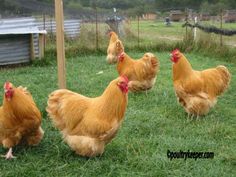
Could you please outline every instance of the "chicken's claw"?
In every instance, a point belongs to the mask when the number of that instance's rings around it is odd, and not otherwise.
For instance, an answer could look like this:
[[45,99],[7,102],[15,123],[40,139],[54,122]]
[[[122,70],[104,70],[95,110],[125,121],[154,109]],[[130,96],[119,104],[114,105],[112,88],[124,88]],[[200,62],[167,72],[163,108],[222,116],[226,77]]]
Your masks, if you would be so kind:
[[8,152],[7,151],[6,155],[1,155],[1,157],[3,157],[7,160],[9,160],[17,157],[13,156],[12,152],[12,148],[10,148]]

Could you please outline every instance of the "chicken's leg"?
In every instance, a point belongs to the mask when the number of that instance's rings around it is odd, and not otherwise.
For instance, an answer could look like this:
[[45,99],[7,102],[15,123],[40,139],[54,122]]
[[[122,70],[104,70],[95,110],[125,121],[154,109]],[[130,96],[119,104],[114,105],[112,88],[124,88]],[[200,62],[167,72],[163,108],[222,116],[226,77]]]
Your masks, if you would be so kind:
[[194,114],[188,113],[187,119],[191,121],[194,119]]
[[13,156],[12,152],[12,148],[9,148],[8,153],[7,151],[6,155],[0,155],[3,157],[8,160],[11,159],[15,158],[17,157]]
[[187,120],[188,119],[190,119],[190,113],[188,112]]

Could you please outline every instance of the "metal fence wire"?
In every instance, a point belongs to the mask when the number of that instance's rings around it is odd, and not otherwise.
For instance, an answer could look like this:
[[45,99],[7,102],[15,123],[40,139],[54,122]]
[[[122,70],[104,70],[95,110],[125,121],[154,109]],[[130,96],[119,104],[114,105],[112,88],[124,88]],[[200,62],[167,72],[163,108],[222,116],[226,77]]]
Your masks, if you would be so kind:
[[[236,23],[225,23],[228,22],[224,13],[215,16],[211,16],[198,13],[193,10],[189,10],[184,7],[176,11],[171,10],[159,9],[163,13],[154,13],[138,14],[129,18],[123,10],[122,14],[119,9],[108,9],[105,11],[100,11],[95,7],[88,10],[77,10],[69,8],[64,8],[65,19],[64,24],[65,35],[68,40],[78,40],[80,46],[90,46],[98,49],[107,45],[108,38],[106,32],[112,28],[117,31],[121,36],[127,46],[132,45],[137,45],[137,46],[149,44],[150,45],[159,42],[174,42],[183,40],[186,36],[186,28],[181,26],[184,24],[188,25],[187,32],[194,33],[194,26],[195,28],[195,39],[197,40],[203,36],[209,35],[212,39],[216,39],[219,43],[235,47],[236,45],[236,38],[235,33],[236,27]],[[55,33],[54,3],[42,3],[38,1],[35,3],[29,1],[22,0],[18,1],[27,11],[19,13],[2,14],[2,18],[6,18],[19,17],[17,18],[28,17],[35,18],[37,22],[35,22],[39,29],[45,29],[49,36]],[[221,33],[218,35],[213,32],[219,30],[223,30],[225,34],[229,32],[233,34],[233,37],[228,37]],[[194,19],[196,16],[199,22],[195,24]],[[113,19],[116,22],[110,23]]]

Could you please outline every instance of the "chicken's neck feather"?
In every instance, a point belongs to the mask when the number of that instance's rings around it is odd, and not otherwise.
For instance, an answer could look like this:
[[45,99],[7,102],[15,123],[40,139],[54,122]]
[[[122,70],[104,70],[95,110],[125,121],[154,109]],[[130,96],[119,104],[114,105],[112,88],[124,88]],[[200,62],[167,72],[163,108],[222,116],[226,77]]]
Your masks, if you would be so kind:
[[[126,69],[131,67],[134,61],[133,60],[133,59],[126,54],[124,54],[124,59],[119,59],[118,63],[117,64],[117,68],[118,72],[122,70],[122,69]],[[121,74],[120,72],[119,74]]]
[[179,60],[175,63],[173,65],[173,80],[175,81],[181,79],[187,78],[193,71],[191,64],[189,62],[185,56],[182,53],[181,56]]
[[127,54],[125,54],[124,57],[125,57],[123,61],[123,62],[128,63],[132,63],[133,61],[133,59]]
[[111,118],[118,118],[119,120],[123,118],[126,108],[128,100],[128,98],[127,93],[123,93],[120,89],[116,84],[117,83],[112,82],[110,84],[99,98],[100,104],[100,110],[101,112],[105,112],[109,114]]
[[30,99],[29,98],[27,94],[27,96],[20,90],[17,89],[19,88],[14,88],[14,94],[10,101],[8,101],[4,96],[3,105],[4,112],[6,112],[10,115],[11,115],[10,117],[14,119],[16,116],[14,115],[17,115],[17,118],[25,118],[25,113],[33,112],[32,111],[32,107],[36,106],[35,105],[34,102]]

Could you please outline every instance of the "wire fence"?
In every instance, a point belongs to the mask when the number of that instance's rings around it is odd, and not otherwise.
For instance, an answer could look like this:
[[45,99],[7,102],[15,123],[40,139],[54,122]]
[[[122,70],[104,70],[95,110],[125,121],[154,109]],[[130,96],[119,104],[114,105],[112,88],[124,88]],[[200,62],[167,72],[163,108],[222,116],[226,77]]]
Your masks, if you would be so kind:
[[[65,18],[64,26],[68,45],[69,45],[71,40],[78,42],[78,47],[89,47],[97,49],[106,48],[109,39],[106,33],[110,30],[114,30],[117,31],[124,42],[125,46],[149,46],[158,42],[161,43],[167,43],[180,42],[191,33],[196,41],[203,38],[212,40],[222,45],[227,45],[232,47],[236,47],[236,34],[229,37],[222,34],[209,33],[209,27],[213,26],[217,29],[228,31],[236,31],[236,22],[230,23],[225,23],[228,22],[223,12],[217,16],[211,16],[194,12],[194,10],[176,11],[171,10],[163,13],[149,13],[128,17],[123,11],[122,13],[118,10],[111,9],[101,12],[95,7],[88,10],[77,10],[65,8],[64,10]],[[37,19],[39,28],[42,29],[46,29],[48,33],[48,38],[53,38],[55,30],[55,26],[54,7],[53,3],[50,5],[41,3],[39,4],[31,4],[22,0],[22,2],[18,1],[24,4],[24,8],[30,8],[34,7],[34,13],[23,13],[7,15],[2,16],[2,18],[11,17],[18,17],[33,16]],[[196,16],[198,19],[198,23],[193,22]],[[186,23],[185,27],[181,26]],[[52,40],[50,41],[54,42],[56,41]]]

